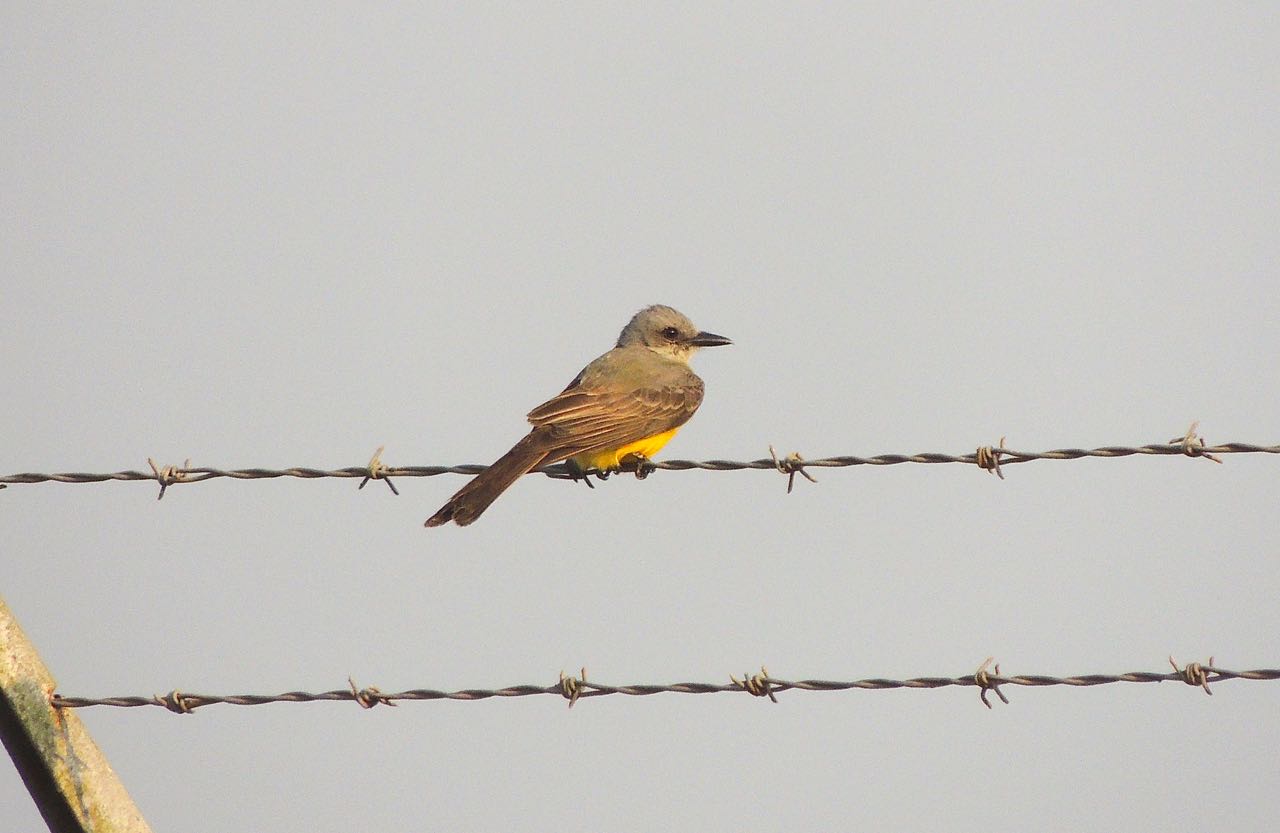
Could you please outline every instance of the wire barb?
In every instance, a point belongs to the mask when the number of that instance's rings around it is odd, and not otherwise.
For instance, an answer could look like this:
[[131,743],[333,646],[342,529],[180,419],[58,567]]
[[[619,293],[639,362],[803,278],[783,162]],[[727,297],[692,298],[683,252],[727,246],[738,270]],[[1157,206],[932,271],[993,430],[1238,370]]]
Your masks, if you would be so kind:
[[379,446],[370,460],[367,467],[368,473],[358,486],[358,490],[362,490],[371,479],[384,481],[394,495],[399,496],[398,490],[388,475],[389,468],[381,461],[381,455],[386,446]]
[[804,469],[804,458],[797,452],[793,452],[782,459],[778,458],[773,445],[769,445],[769,450],[775,469],[779,472],[788,475],[787,488],[787,495],[792,492],[796,473],[798,473],[815,485],[818,481]]
[[564,698],[568,700],[568,708],[572,708],[583,692],[587,677],[586,667],[581,667],[579,677],[567,676],[562,669],[559,675],[559,685],[560,691]]
[[756,697],[768,697],[770,701],[776,704],[778,702],[773,690],[767,669],[762,665],[760,674],[749,676],[745,673],[742,682],[730,674],[731,681],[741,689]]
[[163,498],[169,485],[176,483],[187,482],[187,471],[190,467],[190,458],[186,459],[181,468],[170,465],[159,467],[152,458],[148,457],[147,461],[153,473],[155,479],[160,485],[157,501]]
[[998,663],[993,667],[994,681],[986,670],[994,660],[994,657],[987,657],[975,673],[973,679],[975,684],[980,687],[980,700],[989,710],[993,708],[988,699],[988,692],[993,691],[1004,704],[1008,705],[1010,701],[999,688],[1000,682],[1000,668]]
[[1200,421],[1193,421],[1184,436],[1172,438],[1170,444],[1177,443],[1181,445],[1184,454],[1191,457],[1202,457],[1219,464],[1223,463],[1222,459],[1215,454],[1206,452],[1203,437],[1196,434]]
[[1189,685],[1201,687],[1211,697],[1213,693],[1209,686],[1208,674],[1213,670],[1214,657],[1210,657],[1207,667],[1193,661],[1181,669],[1170,654],[1168,659],[1175,672],[1183,681]]
[[155,703],[164,707],[175,714],[191,714],[199,704],[192,702],[192,700],[175,689],[163,696],[155,695],[154,698]]
[[379,688],[375,686],[357,688],[353,678],[349,675],[348,680],[353,700],[364,709],[371,709],[380,704],[396,707],[398,705],[387,695],[383,694]]
[[977,449],[975,456],[976,465],[990,473],[996,474],[1000,480],[1004,480],[1004,475],[1001,469],[1000,455],[1008,452],[1005,445],[1006,437],[1002,436],[997,447],[987,446],[982,446]]

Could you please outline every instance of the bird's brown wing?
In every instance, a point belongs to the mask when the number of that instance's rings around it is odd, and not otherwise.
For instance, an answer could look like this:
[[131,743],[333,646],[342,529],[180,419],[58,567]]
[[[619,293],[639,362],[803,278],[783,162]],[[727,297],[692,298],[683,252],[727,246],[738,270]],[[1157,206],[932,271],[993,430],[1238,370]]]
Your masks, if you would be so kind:
[[703,398],[703,383],[691,372],[678,384],[640,388],[621,392],[575,385],[530,412],[529,420],[547,444],[547,454],[542,463],[547,464],[587,452],[618,447],[678,428],[695,413]]

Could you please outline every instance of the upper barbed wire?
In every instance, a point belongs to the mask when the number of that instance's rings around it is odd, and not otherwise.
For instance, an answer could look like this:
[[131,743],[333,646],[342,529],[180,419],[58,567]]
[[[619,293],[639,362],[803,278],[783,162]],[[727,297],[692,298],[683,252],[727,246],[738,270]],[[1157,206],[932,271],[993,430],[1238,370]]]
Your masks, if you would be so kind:
[[[1211,446],[1183,441],[1137,446],[1108,446],[1093,448],[1066,448],[1035,452],[988,446],[963,454],[926,453],[906,454],[882,454],[868,457],[849,455],[802,459],[796,452],[781,460],[776,456],[746,461],[725,459],[648,461],[640,465],[625,465],[621,471],[652,470],[679,471],[695,470],[714,471],[771,470],[790,475],[804,473],[806,469],[896,465],[908,463],[929,464],[954,463],[976,465],[998,474],[1003,466],[1040,460],[1111,459],[1138,455],[1203,457],[1220,463],[1220,454],[1280,454],[1280,446],[1235,442]],[[476,475],[488,467],[478,464],[410,466],[389,466],[376,457],[369,465],[330,469],[306,467],[221,469],[212,467],[160,466],[151,461],[152,471],[131,470],[106,473],[71,472],[49,473],[27,472],[0,476],[0,485],[54,482],[79,484],[112,481],[156,481],[164,488],[219,478],[242,480],[286,478],[307,479],[337,478],[384,479],[403,477],[429,477],[446,474]],[[555,479],[573,480],[576,475],[565,464],[560,463],[532,470]]]

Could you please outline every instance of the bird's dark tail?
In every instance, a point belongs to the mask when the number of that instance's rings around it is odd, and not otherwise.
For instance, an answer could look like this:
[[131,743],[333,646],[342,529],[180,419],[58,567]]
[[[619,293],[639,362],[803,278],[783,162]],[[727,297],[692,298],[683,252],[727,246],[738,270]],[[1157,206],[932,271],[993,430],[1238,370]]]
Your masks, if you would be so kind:
[[470,481],[456,493],[433,515],[425,523],[426,528],[440,526],[452,520],[460,526],[470,525],[508,488],[523,475],[542,464],[547,452],[542,438],[536,436],[536,431],[526,436],[498,460]]

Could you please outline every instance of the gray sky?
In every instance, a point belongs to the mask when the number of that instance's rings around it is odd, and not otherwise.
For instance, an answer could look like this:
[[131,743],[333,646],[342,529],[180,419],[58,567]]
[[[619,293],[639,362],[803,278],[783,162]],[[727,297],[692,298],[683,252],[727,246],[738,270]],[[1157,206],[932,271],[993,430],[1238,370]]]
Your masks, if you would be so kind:
[[[809,456],[966,451],[1000,439],[1026,450],[1168,441],[1198,418],[1207,441],[1277,442],[1280,12],[1274,4],[866,5],[843,11],[755,6],[417,9],[50,6],[8,3],[0,13],[0,233],[3,472],[144,469],[147,460],[217,466],[360,466],[380,444],[390,465],[489,463],[524,433],[523,415],[609,346],[636,308],[667,302],[736,344],[697,356],[706,402],[664,457],[757,459],[772,445]],[[1008,674],[1162,670],[1167,655],[1235,668],[1276,667],[1280,626],[1276,459],[1238,454],[1220,465],[1180,458],[1047,462],[1011,467],[1004,483],[969,466],[822,470],[788,496],[772,472],[666,473],[583,488],[530,476],[471,527],[421,528],[462,478],[401,479],[399,497],[345,480],[218,481],[174,488],[157,504],[151,484],[14,486],[0,494],[1,590],[68,695],[338,689],[348,677],[389,690],[543,684],[582,666],[603,683],[721,681],[764,664],[781,679],[965,675],[991,654]],[[365,712],[351,704],[213,706],[182,718],[157,709],[88,709],[81,714],[156,830],[544,829],[614,830],[842,827],[1119,829],[1184,825],[1188,812],[1226,830],[1274,823],[1277,683],[1233,682],[1206,696],[1181,684],[1008,691],[1013,704],[985,710],[972,689],[781,695],[779,704],[728,695],[495,701],[412,703]],[[0,806],[14,831],[42,824],[13,768],[0,764]]]

